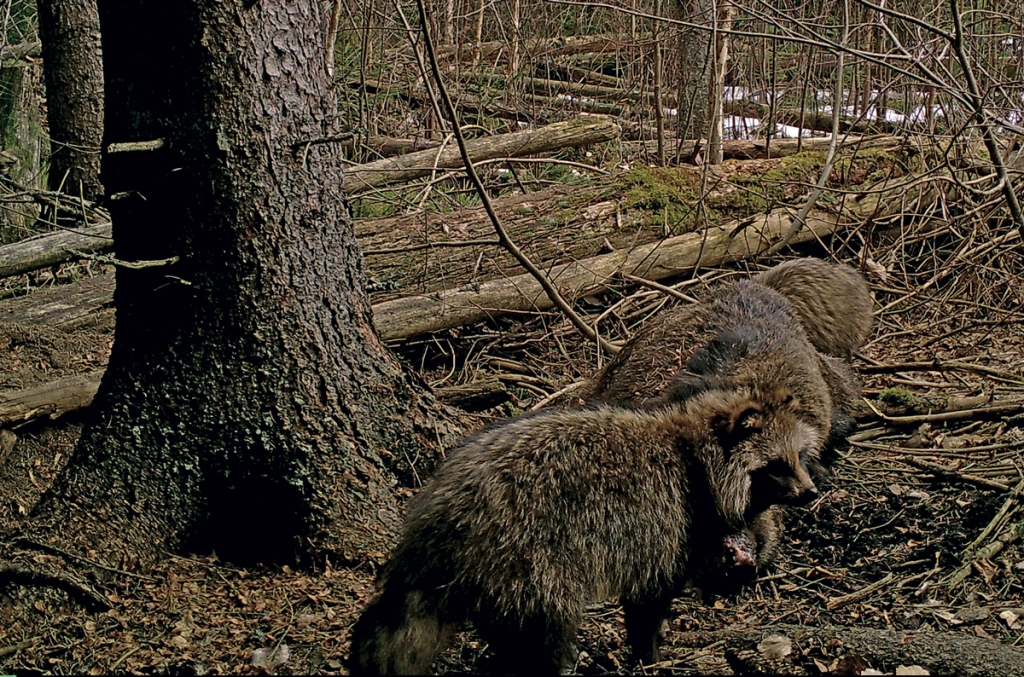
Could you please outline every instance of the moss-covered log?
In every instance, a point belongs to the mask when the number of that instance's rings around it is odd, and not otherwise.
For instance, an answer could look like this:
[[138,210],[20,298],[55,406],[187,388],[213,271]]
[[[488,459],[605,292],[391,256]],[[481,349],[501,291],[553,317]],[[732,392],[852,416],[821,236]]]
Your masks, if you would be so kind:
[[[707,188],[702,194],[702,168],[688,166],[665,168],[634,167],[631,171],[579,185],[565,185],[499,200],[494,203],[509,235],[533,261],[560,264],[644,245],[704,228],[762,215],[784,205],[799,204],[816,182],[824,160],[824,151],[813,151],[776,159],[728,162],[708,169]],[[462,242],[494,240],[493,227],[481,207],[444,213],[428,212],[356,222],[356,234],[366,254],[370,277],[389,291],[375,293],[375,302],[485,282],[521,272],[513,257],[495,245],[451,246]],[[883,190],[886,177],[899,177],[908,169],[908,159],[890,136],[885,146],[844,153],[829,185],[852,191],[867,184]],[[846,201],[851,222],[873,216],[880,203],[871,194],[859,202],[850,196]]]

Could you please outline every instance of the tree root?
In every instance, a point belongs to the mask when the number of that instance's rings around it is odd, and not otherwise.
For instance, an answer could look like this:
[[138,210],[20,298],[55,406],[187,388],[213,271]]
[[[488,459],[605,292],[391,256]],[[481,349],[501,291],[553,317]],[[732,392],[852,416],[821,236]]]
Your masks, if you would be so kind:
[[[111,603],[91,585],[82,578],[62,567],[55,567],[48,562],[46,556],[19,548],[12,548],[13,542],[8,542],[0,562],[0,584],[14,584],[38,588],[51,588],[61,590],[91,612],[103,612],[112,608]],[[50,550],[44,546],[41,550]]]

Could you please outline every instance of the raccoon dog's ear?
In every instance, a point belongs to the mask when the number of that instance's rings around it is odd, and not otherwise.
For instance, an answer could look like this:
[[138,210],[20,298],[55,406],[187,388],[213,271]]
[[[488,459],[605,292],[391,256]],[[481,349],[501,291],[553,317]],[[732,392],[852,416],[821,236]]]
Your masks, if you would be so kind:
[[721,387],[720,379],[696,374],[685,370],[677,373],[665,391],[664,397],[666,401],[674,403],[682,402],[713,389]]
[[751,397],[741,396],[736,396],[730,398],[713,412],[710,421],[712,428],[725,448],[732,448],[745,439],[762,430],[765,424],[764,408],[761,403]]

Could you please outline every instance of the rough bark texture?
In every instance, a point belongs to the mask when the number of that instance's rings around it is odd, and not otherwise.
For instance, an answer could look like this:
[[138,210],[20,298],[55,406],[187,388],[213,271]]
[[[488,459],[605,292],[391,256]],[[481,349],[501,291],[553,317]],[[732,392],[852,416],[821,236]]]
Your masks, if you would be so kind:
[[[434,456],[431,446],[459,432],[457,425],[387,352],[374,330],[359,251],[341,190],[342,154],[334,143],[304,147],[303,140],[335,135],[324,58],[326,21],[313,0],[248,2],[101,0],[107,106],[103,171],[106,190],[121,197],[111,204],[118,259],[134,262],[178,257],[174,265],[118,270],[115,296],[117,329],[110,361],[73,461],[35,508],[24,529],[29,542],[53,544],[127,569],[171,551],[210,551],[237,562],[332,558],[352,561],[382,556],[399,521],[394,470],[425,470]],[[106,152],[113,144],[163,139],[158,149]]]
[[[667,79],[674,79],[678,84],[678,125],[677,136],[682,139],[688,138],[703,139],[707,132],[709,94],[714,69],[712,42],[712,33],[708,30],[700,30],[693,28],[682,28],[675,39],[673,52],[666,56],[667,63],[676,65],[666,67]],[[710,27],[714,20],[715,3],[711,0],[679,0],[673,5],[674,18]]]
[[103,82],[99,19],[95,0],[38,0],[39,29],[42,45],[51,149],[49,176],[49,187],[92,200],[100,198],[103,192],[99,177],[100,167],[99,148],[103,131]]
[[[49,145],[45,133],[42,94],[42,68],[38,65],[19,65],[0,67],[0,142],[6,155],[14,156],[13,166],[3,168],[3,172],[19,183],[29,188],[41,188],[43,160],[49,151]],[[39,212],[38,205],[25,203],[15,210],[7,209],[0,210],[0,244],[24,238],[34,225]],[[0,161],[6,165],[10,159],[3,157]]]

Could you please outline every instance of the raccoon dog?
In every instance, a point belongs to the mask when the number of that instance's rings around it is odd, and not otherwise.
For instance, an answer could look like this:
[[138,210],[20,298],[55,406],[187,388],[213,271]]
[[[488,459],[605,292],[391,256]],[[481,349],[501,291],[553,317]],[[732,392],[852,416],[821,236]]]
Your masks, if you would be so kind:
[[613,597],[622,599],[630,643],[637,658],[648,663],[658,658],[657,635],[671,600],[692,573],[692,552],[721,543],[724,534],[739,532],[766,500],[803,502],[817,490],[800,460],[813,455],[828,433],[828,392],[817,371],[808,367],[788,345],[763,344],[754,333],[724,334],[701,355],[706,364],[743,355],[725,377],[691,372],[675,382],[663,405],[644,411],[607,407],[549,411],[519,418],[471,437],[452,453],[410,505],[403,535],[378,580],[379,594],[353,628],[350,662],[352,674],[423,674],[462,621],[471,620],[506,671],[554,673],[574,663],[576,632],[587,604]]
[[[814,350],[829,349],[847,356],[863,342],[871,323],[871,298],[861,276],[851,269],[805,258],[775,267],[753,280],[728,283],[711,290],[697,304],[673,308],[659,315],[580,391],[584,402],[607,402],[626,407],[656,406],[674,375],[698,371],[705,374],[727,374],[738,359],[708,360],[709,355],[726,353],[707,349],[720,334],[743,330],[762,341],[790,345],[793,359],[818,372],[828,387],[831,406],[826,442],[801,462],[818,477],[826,474],[825,468],[835,457],[834,449],[853,428],[852,408],[859,398],[859,383],[846,361]],[[742,566],[754,562],[761,567],[771,562],[776,554],[781,521],[780,511],[773,509],[755,515],[744,533],[731,536],[714,560],[724,563],[719,573],[734,576],[727,588],[754,576],[754,566]],[[837,322],[828,318],[843,316],[841,289],[848,288],[854,301],[847,318]],[[804,289],[816,275],[826,280],[823,290]],[[789,300],[791,294],[798,299],[802,316]],[[804,327],[816,321],[816,330],[809,335]],[[761,278],[777,288],[772,289],[760,283]],[[809,345],[811,337],[818,336],[818,344]],[[818,308],[824,308],[820,317],[814,314]],[[729,570],[733,563],[743,570]],[[832,325],[840,328],[830,333]]]
[[815,258],[802,258],[782,263],[752,278],[752,281],[776,290],[787,298],[801,322],[813,346],[822,353],[848,359],[864,342],[871,331],[873,302],[867,283],[861,274],[848,266],[834,264]]

